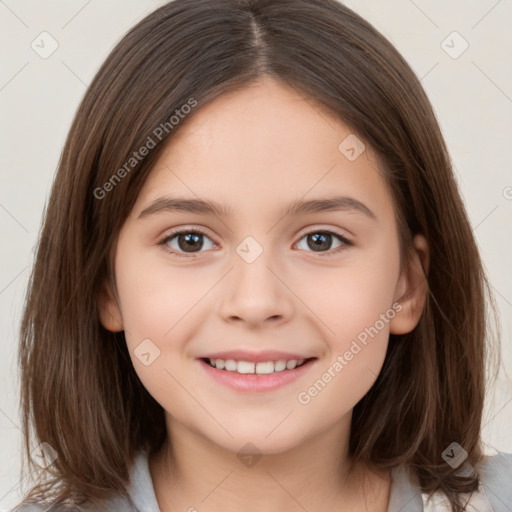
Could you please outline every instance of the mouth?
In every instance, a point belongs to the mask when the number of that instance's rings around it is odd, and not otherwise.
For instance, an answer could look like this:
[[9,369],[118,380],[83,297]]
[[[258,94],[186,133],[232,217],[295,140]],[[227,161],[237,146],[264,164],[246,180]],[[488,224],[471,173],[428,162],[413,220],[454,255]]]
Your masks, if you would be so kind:
[[215,383],[219,383],[238,392],[249,393],[258,393],[276,390],[308,374],[318,361],[317,356],[303,359],[283,359],[254,362],[241,360],[212,358],[201,358],[197,360],[205,372]]
[[240,360],[228,359],[201,358],[205,363],[218,370],[230,372],[234,372],[245,375],[251,374],[260,375],[266,375],[293,370],[306,364],[310,361],[317,358],[312,357],[304,359],[281,359],[274,361],[269,361],[253,362]]

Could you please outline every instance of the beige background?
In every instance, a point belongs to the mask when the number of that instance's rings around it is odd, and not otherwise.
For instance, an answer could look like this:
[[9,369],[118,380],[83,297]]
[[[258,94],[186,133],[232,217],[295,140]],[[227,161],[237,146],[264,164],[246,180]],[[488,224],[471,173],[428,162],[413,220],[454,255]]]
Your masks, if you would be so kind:
[[[10,509],[19,499],[21,432],[19,426],[16,348],[18,327],[27,280],[42,214],[65,137],[78,104],[95,72],[114,45],[130,27],[163,2],[144,0],[108,1],[88,0],[5,0],[0,2],[0,140],[3,148],[0,154],[0,449],[0,512]],[[504,451],[512,452],[512,279],[510,264],[512,260],[512,139],[512,68],[511,63],[512,33],[509,29],[512,18],[512,3],[508,0],[386,0],[354,0],[346,3],[370,21],[393,42],[419,76],[434,106],[451,152],[462,191],[501,313],[504,365],[509,377],[503,372],[496,389],[490,392],[483,436],[488,445]],[[44,52],[41,37],[46,37],[44,47],[48,52],[54,39],[58,45],[57,51],[44,60],[30,45]]]

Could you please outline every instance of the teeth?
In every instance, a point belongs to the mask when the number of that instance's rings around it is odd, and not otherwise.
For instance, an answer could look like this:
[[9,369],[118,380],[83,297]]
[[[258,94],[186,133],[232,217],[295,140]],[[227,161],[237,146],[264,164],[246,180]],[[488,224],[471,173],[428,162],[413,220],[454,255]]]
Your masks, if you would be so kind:
[[237,369],[237,365],[236,361],[232,360],[226,360],[225,363],[225,370],[230,371],[236,371]]
[[283,360],[253,363],[255,362],[215,359],[209,359],[210,365],[215,368],[228,371],[235,372],[242,374],[256,374],[260,375],[269,374],[286,370],[291,370],[303,364],[306,359],[294,360]]
[[255,365],[255,373],[260,374],[269,374],[274,373],[275,369],[275,363],[273,362],[260,362]]
[[238,373],[247,374],[251,373],[255,373],[255,368],[256,364],[254,363],[247,362],[243,361],[239,361],[237,364],[236,369]]
[[287,362],[284,360],[279,360],[274,363],[274,370],[277,372],[285,370],[287,367]]

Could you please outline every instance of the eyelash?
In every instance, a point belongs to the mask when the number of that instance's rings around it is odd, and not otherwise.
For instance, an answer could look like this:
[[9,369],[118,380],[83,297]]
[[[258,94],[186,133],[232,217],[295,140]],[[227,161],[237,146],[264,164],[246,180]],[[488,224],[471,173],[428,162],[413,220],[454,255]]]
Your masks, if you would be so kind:
[[[191,229],[182,229],[174,231],[164,237],[158,244],[167,252],[178,257],[189,258],[196,258],[197,256],[193,255],[205,251],[200,251],[197,253],[191,253],[191,255],[187,255],[169,248],[170,247],[166,244],[178,235],[185,234],[191,234],[202,235],[210,238],[206,232],[196,228]],[[346,248],[346,246],[353,246],[352,242],[342,235],[333,231],[317,229],[304,234],[300,239],[301,240],[309,235],[316,234],[322,234],[333,235],[341,241],[342,245],[335,249],[323,252],[316,253],[313,251],[305,251],[307,252],[311,252],[321,257],[330,256],[338,253]]]

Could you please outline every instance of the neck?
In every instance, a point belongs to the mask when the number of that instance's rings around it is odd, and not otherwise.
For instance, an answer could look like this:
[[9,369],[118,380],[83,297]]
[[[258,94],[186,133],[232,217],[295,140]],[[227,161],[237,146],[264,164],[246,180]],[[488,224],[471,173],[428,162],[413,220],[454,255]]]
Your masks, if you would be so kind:
[[361,505],[373,505],[369,509],[379,512],[386,512],[389,499],[390,481],[389,473],[373,473],[360,466],[352,468],[351,460],[348,455],[348,438],[350,427],[350,418],[345,422],[306,440],[300,445],[275,453],[235,453],[222,447],[188,428],[175,420],[168,421],[168,437],[161,449],[150,457],[149,466],[158,502],[161,512],[206,510],[214,512],[257,511],[261,510],[286,512],[301,510],[319,510],[326,507],[337,509],[342,502],[347,509],[359,510]]

